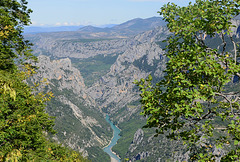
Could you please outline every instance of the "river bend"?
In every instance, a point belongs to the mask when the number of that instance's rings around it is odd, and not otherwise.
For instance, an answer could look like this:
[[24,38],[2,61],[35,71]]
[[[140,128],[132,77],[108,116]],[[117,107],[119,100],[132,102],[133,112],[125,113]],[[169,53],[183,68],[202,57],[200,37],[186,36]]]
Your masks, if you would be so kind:
[[112,152],[111,148],[115,145],[116,145],[119,138],[120,138],[119,133],[120,133],[120,129],[115,126],[110,120],[108,115],[106,115],[106,121],[110,124],[112,129],[113,129],[113,137],[109,145],[104,148],[104,151],[109,154],[112,160],[110,161],[115,161],[120,162],[120,158],[115,154]]

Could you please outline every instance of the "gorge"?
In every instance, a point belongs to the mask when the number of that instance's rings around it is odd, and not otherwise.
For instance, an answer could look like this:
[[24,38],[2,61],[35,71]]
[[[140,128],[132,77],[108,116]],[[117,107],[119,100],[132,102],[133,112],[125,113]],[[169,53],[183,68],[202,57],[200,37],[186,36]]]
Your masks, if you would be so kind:
[[[113,133],[118,131],[111,129],[110,120],[117,126],[121,129],[120,135],[121,137],[112,149],[122,160],[126,158],[130,161],[165,161],[169,160],[180,161],[186,160],[188,156],[183,147],[181,141],[170,141],[163,135],[157,138],[154,138],[155,129],[142,129],[146,122],[145,117],[138,115],[141,111],[141,106],[139,102],[139,90],[133,82],[142,78],[146,78],[150,73],[153,77],[153,83],[164,77],[164,71],[168,59],[164,55],[164,49],[165,45],[162,41],[171,35],[161,18],[150,18],[145,25],[145,30],[141,25],[137,31],[134,27],[138,26],[139,21],[144,22],[147,20],[139,20],[130,21],[118,26],[111,30],[100,30],[95,31],[91,28],[84,28],[78,31],[32,34],[24,36],[34,43],[33,51],[35,55],[39,57],[39,63],[35,64],[39,66],[38,73],[31,80],[37,82],[41,81],[43,78],[47,78],[48,84],[40,86],[41,90],[46,92],[52,91],[55,97],[48,103],[46,111],[51,115],[56,117],[55,122],[55,128],[59,133],[51,138],[81,152],[91,160],[95,162],[110,161],[110,156],[101,149],[108,145],[112,138]],[[105,114],[109,115],[109,120],[105,121]]]

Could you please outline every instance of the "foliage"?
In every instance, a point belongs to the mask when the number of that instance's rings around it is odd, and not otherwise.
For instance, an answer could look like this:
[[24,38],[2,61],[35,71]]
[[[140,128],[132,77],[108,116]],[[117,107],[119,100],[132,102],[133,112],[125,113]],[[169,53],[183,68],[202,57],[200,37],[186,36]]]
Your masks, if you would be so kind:
[[45,102],[49,100],[52,96],[52,93],[45,94],[41,93],[35,94],[34,87],[31,87],[25,83],[26,79],[35,73],[35,68],[31,64],[26,62],[26,60],[31,60],[36,61],[36,57],[31,54],[30,43],[24,39],[22,34],[23,26],[30,24],[30,19],[29,15],[32,11],[26,7],[27,3],[25,0],[16,1],[18,0],[1,0],[0,3],[0,161],[26,161],[30,160],[43,161],[87,161],[78,153],[66,148],[64,148],[57,144],[50,142],[47,138],[48,133],[56,133],[52,128],[54,124],[53,117],[50,117],[45,111]]
[[[187,144],[190,152],[190,160],[213,161],[217,158],[223,156],[222,159],[230,161],[235,161],[240,160],[240,142],[239,93],[236,91],[226,91],[225,85],[229,84],[232,80],[233,76],[239,75],[240,67],[237,62],[237,44],[231,31],[232,25],[231,21],[233,17],[239,14],[240,1],[234,0],[231,1],[227,0],[222,1],[214,0],[196,0],[195,4],[189,3],[188,7],[180,7],[169,3],[163,6],[160,13],[168,23],[168,28],[174,34],[167,38],[166,55],[169,59],[165,72],[166,76],[158,83],[154,87],[151,83],[152,77],[145,79],[136,82],[141,91],[143,110],[141,114],[148,117],[147,123],[145,127],[156,127],[156,136],[159,134],[167,133],[169,138],[174,139],[181,139]],[[218,49],[209,47],[205,40],[207,38],[214,38],[217,37],[221,38],[221,44],[219,44]],[[232,150],[228,153],[219,155],[215,153],[216,147],[221,148],[227,146]],[[227,42],[234,48],[229,53],[226,49],[227,44],[226,39],[231,39]],[[215,120],[221,120],[216,124]]]
[[[19,2],[15,0],[1,0],[0,5],[1,6],[0,11],[1,15],[0,16],[0,53],[1,51],[0,60],[0,69],[3,70],[12,70],[17,68],[16,65],[16,61],[20,62],[18,63],[23,63],[23,61],[31,58],[32,59],[36,60],[36,59],[30,52],[30,45],[29,41],[24,40],[23,36],[22,35],[23,26],[25,25],[29,25],[30,21],[30,17],[29,15],[32,11],[29,9],[27,9],[26,4],[27,4],[26,0],[22,0]],[[17,60],[15,59],[18,58]]]

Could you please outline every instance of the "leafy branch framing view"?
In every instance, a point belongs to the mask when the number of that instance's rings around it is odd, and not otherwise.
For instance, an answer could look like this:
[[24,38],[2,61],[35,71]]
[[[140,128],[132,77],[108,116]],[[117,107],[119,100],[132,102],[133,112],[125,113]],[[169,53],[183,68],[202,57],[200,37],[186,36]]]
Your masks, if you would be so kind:
[[[145,127],[156,127],[156,136],[159,134],[167,134],[168,137],[175,140],[181,139],[186,145],[188,149],[190,160],[210,161],[214,161],[218,159],[230,161],[236,161],[240,160],[240,107],[239,88],[229,89],[228,87],[233,84],[238,87],[240,83],[233,83],[234,76],[240,77],[240,66],[237,60],[238,52],[239,42],[235,42],[235,35],[233,35],[231,30],[233,27],[231,20],[239,14],[240,1],[236,0],[226,0],[222,1],[216,0],[196,0],[194,4],[190,3],[187,7],[180,7],[169,3],[161,8],[160,13],[168,23],[168,29],[174,34],[165,41],[168,42],[166,55],[169,59],[165,72],[166,74],[163,80],[155,85],[151,84],[152,76],[135,82],[139,87],[141,91],[141,101],[143,110],[141,114],[148,118]],[[210,40],[216,37],[220,37],[222,42],[217,48],[212,48],[205,43],[206,39]],[[231,52],[226,51],[227,44],[226,39],[231,38],[231,43],[234,47]],[[217,147],[222,149],[226,152],[222,154],[217,152]]]
[[35,94],[34,89],[37,87],[31,87],[26,84],[26,79],[33,75],[37,67],[31,65],[28,60],[37,61],[37,59],[31,52],[31,43],[23,38],[23,27],[30,24],[30,18],[29,14],[33,11],[27,8],[27,0],[1,0],[0,3],[0,161],[79,161],[88,161],[79,153],[49,140],[49,134],[55,134],[53,117],[49,116],[45,111],[45,102],[49,100],[52,96],[50,92],[46,94],[41,93]]

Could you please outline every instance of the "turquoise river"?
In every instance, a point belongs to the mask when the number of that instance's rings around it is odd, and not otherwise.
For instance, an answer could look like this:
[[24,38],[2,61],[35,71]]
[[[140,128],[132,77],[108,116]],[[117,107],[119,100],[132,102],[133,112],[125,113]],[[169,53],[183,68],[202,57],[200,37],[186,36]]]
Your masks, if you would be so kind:
[[115,126],[110,120],[108,115],[106,115],[106,121],[110,124],[112,129],[113,129],[113,137],[110,143],[107,147],[104,148],[104,151],[110,155],[110,157],[115,159],[119,162],[120,162],[120,158],[113,153],[111,149],[114,145],[116,145],[119,138],[120,138],[119,133],[120,133],[120,129]]

